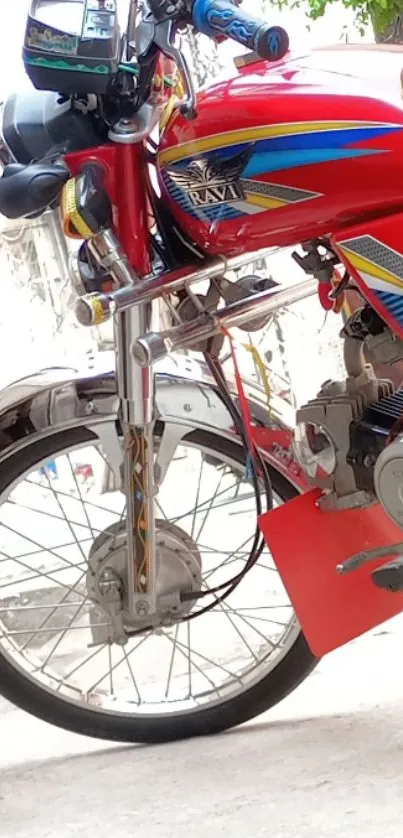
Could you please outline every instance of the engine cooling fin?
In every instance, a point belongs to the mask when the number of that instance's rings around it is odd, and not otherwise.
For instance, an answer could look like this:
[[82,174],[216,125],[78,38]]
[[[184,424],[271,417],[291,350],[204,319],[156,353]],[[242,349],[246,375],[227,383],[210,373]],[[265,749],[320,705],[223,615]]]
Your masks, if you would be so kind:
[[353,469],[356,484],[359,489],[371,492],[375,492],[374,475],[375,465],[388,443],[403,431],[403,387],[393,393],[369,405],[363,410],[361,418],[350,424],[350,448],[346,459]]
[[390,395],[383,398],[377,402],[365,408],[362,416],[362,420],[379,427],[383,427],[387,430],[390,431],[395,423],[403,416],[403,388],[400,388]]

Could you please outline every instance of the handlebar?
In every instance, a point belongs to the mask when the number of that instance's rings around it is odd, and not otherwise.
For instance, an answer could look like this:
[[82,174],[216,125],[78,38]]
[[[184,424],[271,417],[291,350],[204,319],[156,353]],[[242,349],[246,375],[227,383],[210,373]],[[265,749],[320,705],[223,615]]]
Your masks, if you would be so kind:
[[195,26],[198,31],[211,37],[223,35],[254,51],[263,59],[273,61],[283,58],[289,47],[289,40],[287,32],[280,26],[270,26],[234,5],[228,0],[194,0],[192,8],[192,19]]

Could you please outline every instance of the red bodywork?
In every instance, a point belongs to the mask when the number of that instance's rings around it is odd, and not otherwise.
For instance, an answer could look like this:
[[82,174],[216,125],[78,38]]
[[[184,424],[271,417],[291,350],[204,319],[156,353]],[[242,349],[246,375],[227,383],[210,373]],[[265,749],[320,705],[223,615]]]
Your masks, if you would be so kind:
[[66,162],[73,175],[78,174],[85,165],[93,161],[103,168],[105,180],[105,187],[112,202],[114,227],[121,243],[132,265],[141,277],[149,274],[150,270],[149,237],[147,219],[147,194],[145,184],[145,175],[144,152],[141,145],[120,145],[116,144],[73,153],[66,155]]
[[371,572],[391,559],[393,555],[367,563],[347,575],[340,575],[336,570],[336,566],[355,554],[381,545],[398,543],[402,537],[401,530],[386,515],[379,505],[358,509],[324,512],[317,507],[320,490],[313,490],[260,517],[260,526],[274,559],[309,645],[314,654],[320,657],[403,611],[403,592],[392,594],[375,586],[371,579]]

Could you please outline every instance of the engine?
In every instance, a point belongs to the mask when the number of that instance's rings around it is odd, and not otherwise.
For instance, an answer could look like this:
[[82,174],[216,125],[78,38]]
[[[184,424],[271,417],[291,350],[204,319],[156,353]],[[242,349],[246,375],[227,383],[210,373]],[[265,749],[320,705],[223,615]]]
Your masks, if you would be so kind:
[[348,374],[344,381],[326,381],[316,398],[301,407],[297,413],[295,437],[295,454],[311,485],[326,490],[321,500],[321,508],[336,509],[363,506],[379,500],[386,512],[398,525],[403,526],[403,389],[395,389],[391,381],[377,379],[371,365],[365,362],[365,356],[370,355],[374,362],[390,364],[403,359],[403,342],[394,335],[368,305],[351,317],[340,334],[344,339],[346,369]]

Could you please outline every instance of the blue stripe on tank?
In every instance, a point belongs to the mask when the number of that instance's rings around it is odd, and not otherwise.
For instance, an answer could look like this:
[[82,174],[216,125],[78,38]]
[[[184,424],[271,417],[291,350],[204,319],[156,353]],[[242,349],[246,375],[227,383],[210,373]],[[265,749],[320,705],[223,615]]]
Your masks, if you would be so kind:
[[338,148],[388,135],[397,131],[403,130],[403,125],[402,129],[394,127],[384,127],[352,129],[345,129],[322,131],[307,132],[282,136],[270,137],[266,139],[241,143],[237,145],[215,150],[211,153],[219,158],[235,155],[245,149],[248,145],[253,144],[255,152],[307,149]]
[[309,165],[322,163],[346,159],[357,158],[377,154],[386,153],[386,150],[352,149],[323,149],[302,150],[259,153],[252,156],[242,173],[242,177],[249,177],[257,175]]

